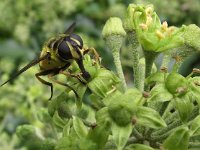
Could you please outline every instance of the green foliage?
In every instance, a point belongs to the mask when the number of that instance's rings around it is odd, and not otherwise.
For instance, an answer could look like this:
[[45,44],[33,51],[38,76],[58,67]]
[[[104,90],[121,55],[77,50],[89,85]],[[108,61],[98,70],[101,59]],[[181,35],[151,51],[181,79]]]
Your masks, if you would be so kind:
[[[94,15],[96,19],[105,20],[105,16],[98,12],[105,9],[107,3],[117,10],[121,10],[120,14],[122,21],[118,18],[115,20],[110,19],[106,25],[106,36],[112,37],[116,44],[106,41],[112,52],[114,59],[118,75],[114,72],[104,67],[103,65],[90,55],[85,55],[83,60],[85,68],[91,76],[90,80],[85,84],[81,83],[78,79],[70,76],[64,76],[60,74],[57,78],[73,87],[79,95],[78,99],[71,90],[55,85],[55,98],[48,102],[49,92],[42,87],[32,76],[36,71],[34,67],[28,70],[24,75],[20,76],[16,83],[11,83],[0,89],[0,139],[0,147],[13,149],[64,150],[138,150],[142,149],[147,150],[159,149],[166,150],[185,150],[194,148],[199,148],[200,124],[199,108],[200,104],[200,77],[193,75],[200,73],[200,69],[194,69],[192,73],[186,77],[182,76],[177,72],[184,58],[194,52],[199,50],[199,27],[195,25],[191,25],[172,28],[167,26],[166,22],[162,23],[152,5],[142,5],[130,4],[126,12],[122,5],[115,5],[115,1],[103,2],[99,3],[105,8],[101,8],[95,2],[89,1],[58,1],[44,2],[39,1],[29,2],[21,0],[4,11],[1,15],[0,32],[5,25],[4,32],[8,34],[11,32],[10,25],[14,28],[14,36],[24,43],[31,42],[30,34],[32,30],[44,31],[61,30],[63,25],[61,19],[66,15],[74,14],[86,7],[83,14],[91,15],[91,11]],[[122,44],[125,35],[129,43],[134,41],[137,46],[125,49],[140,58],[144,57],[146,66],[137,70],[133,64],[134,71],[141,71],[133,77],[139,79],[127,85],[122,84],[126,80],[122,71],[120,60],[124,48],[128,47],[127,43]],[[8,72],[15,71],[14,60],[3,59],[1,62],[1,73],[0,80],[3,81],[9,77]],[[161,66],[152,74],[152,67],[154,61],[161,52],[167,60],[163,58]],[[75,74],[80,73],[80,69],[75,62],[65,71]],[[164,64],[168,64],[170,60],[176,58],[171,72]],[[17,23],[7,24],[6,19],[10,19],[20,16],[17,20]],[[10,4],[10,2],[1,1],[0,10]],[[134,59],[135,62],[140,66],[139,59]],[[27,10],[33,7],[38,11]],[[119,38],[115,38],[117,34],[121,34]],[[47,22],[52,21],[51,27]],[[50,32],[47,32],[45,36],[49,36]],[[138,82],[140,86],[136,86],[136,81]],[[42,25],[38,28],[39,21]],[[19,36],[22,31],[24,36]],[[112,27],[116,27],[119,25],[121,29]],[[116,49],[119,55],[115,55]],[[130,48],[137,48],[137,51],[134,50]],[[9,12],[16,11],[16,14]],[[48,16],[45,15],[48,10]],[[112,40],[107,38],[104,40]]]
[[180,127],[175,130],[177,131],[175,131],[165,140],[164,144],[164,148],[171,150],[178,150],[183,149],[181,150],[186,150],[188,149],[189,139],[189,131],[187,127]]

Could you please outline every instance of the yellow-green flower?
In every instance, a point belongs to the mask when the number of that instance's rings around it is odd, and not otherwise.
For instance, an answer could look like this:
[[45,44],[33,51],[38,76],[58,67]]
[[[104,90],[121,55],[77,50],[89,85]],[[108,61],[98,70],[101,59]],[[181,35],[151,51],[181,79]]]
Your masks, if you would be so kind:
[[144,49],[144,50],[149,51],[160,52],[183,45],[184,41],[182,37],[183,31],[185,29],[181,28],[169,27],[166,21],[165,20],[162,24],[158,16],[154,11],[154,9],[152,5],[145,5],[147,6],[142,5],[138,5],[130,4],[127,10],[127,13],[125,21],[124,26],[127,31],[131,31],[131,28],[136,31],[137,36],[140,43]]

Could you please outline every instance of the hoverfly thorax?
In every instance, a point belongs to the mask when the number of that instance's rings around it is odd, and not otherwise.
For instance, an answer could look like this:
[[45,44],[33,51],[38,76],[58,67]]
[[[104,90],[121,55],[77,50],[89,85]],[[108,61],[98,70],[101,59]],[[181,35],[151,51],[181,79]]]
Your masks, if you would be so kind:
[[82,38],[78,35],[74,34],[70,34],[70,35],[65,36],[60,44],[59,43],[58,50],[58,55],[63,59],[67,61],[67,60],[72,59],[80,59],[82,56],[81,50],[83,47],[83,42]]

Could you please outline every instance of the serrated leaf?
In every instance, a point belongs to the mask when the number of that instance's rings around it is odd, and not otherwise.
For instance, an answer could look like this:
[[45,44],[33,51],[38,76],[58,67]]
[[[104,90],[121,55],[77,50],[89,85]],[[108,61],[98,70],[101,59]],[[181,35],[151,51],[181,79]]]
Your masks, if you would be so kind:
[[180,127],[177,129],[172,133],[171,133],[169,137],[165,140],[163,145],[165,149],[170,150],[188,150],[189,138],[189,131],[187,127]]
[[151,147],[143,144],[132,144],[128,146],[124,149],[127,150],[155,150]]
[[141,106],[139,107],[138,108],[138,109],[136,113],[137,123],[144,126],[156,129],[159,128],[165,127],[167,126],[165,122],[161,117],[158,112],[153,109],[146,107]]
[[75,116],[73,116],[73,127],[75,131],[79,138],[83,138],[87,136],[88,130],[87,129],[80,118]]
[[124,127],[121,127],[114,123],[112,123],[111,132],[112,130],[113,139],[116,146],[117,146],[117,150],[123,150],[123,149],[127,142],[129,138],[132,131],[133,125],[132,127],[131,123]]

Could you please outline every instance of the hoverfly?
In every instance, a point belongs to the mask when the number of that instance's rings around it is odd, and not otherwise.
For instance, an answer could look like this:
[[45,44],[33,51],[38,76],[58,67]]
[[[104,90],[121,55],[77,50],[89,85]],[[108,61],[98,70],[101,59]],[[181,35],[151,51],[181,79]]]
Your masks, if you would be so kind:
[[[1,83],[0,87],[11,81],[31,67],[39,63],[40,70],[41,71],[35,74],[35,75],[38,80],[42,83],[48,86],[50,86],[51,91],[51,95],[49,99],[50,100],[53,96],[53,84],[41,78],[41,76],[45,76],[47,75],[50,80],[56,83],[64,86],[69,88],[70,89],[75,93],[76,97],[78,97],[78,95],[76,91],[69,85],[52,78],[53,77],[57,75],[62,71],[68,68],[74,60],[75,60],[79,67],[81,72],[81,76],[87,81],[89,80],[90,76],[90,75],[85,69],[83,63],[83,55],[87,53],[91,49],[84,49],[83,46],[83,42],[82,38],[78,35],[73,33],[73,32],[75,28],[75,22],[71,24],[71,26],[63,33],[65,34],[60,34],[54,37],[49,39],[44,45],[41,52],[39,57],[35,59],[28,64],[17,72],[16,74],[2,84]],[[93,48],[92,51],[94,51],[95,55],[99,55],[98,54]],[[82,82],[78,76],[77,75],[77,79],[81,82]]]

